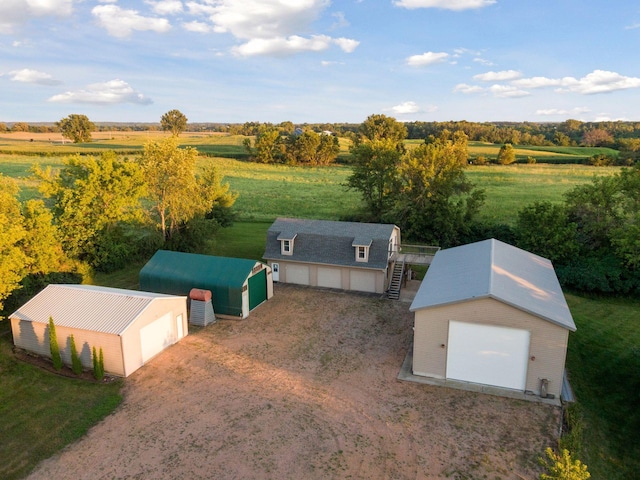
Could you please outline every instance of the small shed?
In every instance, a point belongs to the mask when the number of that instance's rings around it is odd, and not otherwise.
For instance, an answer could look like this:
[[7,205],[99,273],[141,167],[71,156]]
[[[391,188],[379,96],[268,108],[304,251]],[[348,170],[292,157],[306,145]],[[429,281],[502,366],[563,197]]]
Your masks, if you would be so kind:
[[71,364],[70,338],[72,334],[83,366],[89,369],[93,367],[92,349],[103,350],[105,373],[125,377],[131,374],[165,349],[188,334],[186,297],[86,285],[52,285],[48,286],[10,316],[13,337],[15,346],[39,355],[50,357],[49,330],[49,318],[53,318],[62,359],[67,364]]
[[188,295],[193,288],[211,291],[213,307],[216,316],[238,318],[246,318],[252,310],[273,296],[273,282],[270,267],[263,263],[253,260],[158,250],[141,270],[139,276],[141,290],[181,295]]
[[551,262],[544,258],[494,239],[439,251],[435,256],[410,308],[415,314],[413,361],[413,375],[485,385],[547,397],[560,398],[563,380],[568,336],[576,328]]

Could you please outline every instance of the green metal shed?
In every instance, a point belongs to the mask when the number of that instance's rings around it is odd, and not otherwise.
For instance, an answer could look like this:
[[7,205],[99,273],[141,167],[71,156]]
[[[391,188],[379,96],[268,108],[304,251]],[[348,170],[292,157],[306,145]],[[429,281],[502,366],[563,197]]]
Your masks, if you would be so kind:
[[192,288],[211,290],[214,310],[216,315],[237,318],[246,318],[250,311],[273,296],[273,284],[270,266],[254,260],[214,256],[159,250],[154,255],[141,270],[139,276],[140,289],[145,291],[183,295],[188,295]]

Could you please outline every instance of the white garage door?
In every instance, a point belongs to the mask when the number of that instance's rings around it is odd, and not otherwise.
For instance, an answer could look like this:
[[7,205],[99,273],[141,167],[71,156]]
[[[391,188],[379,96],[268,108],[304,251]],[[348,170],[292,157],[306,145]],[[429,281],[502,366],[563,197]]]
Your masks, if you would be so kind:
[[319,287],[334,288],[342,289],[342,278],[340,269],[323,267],[318,267],[317,272],[317,283]]
[[286,282],[295,284],[304,285],[309,285],[309,267],[305,265],[286,265]]
[[352,270],[350,276],[350,289],[356,291],[376,293],[376,272],[367,271],[363,270]]
[[166,348],[176,342],[173,325],[170,312],[147,326],[141,328],[140,332],[141,350],[143,364]]
[[519,390],[525,390],[530,336],[530,331],[510,328],[451,321],[449,327],[446,374],[447,378]]

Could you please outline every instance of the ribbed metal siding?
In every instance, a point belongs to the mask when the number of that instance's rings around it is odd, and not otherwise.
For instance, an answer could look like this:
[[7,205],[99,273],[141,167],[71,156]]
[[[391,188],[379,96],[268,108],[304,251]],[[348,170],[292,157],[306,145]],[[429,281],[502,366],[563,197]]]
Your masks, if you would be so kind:
[[121,334],[134,319],[157,298],[166,298],[166,295],[96,287],[56,285],[50,285],[13,314],[10,318],[46,323],[51,316],[57,326],[88,330],[112,334]]

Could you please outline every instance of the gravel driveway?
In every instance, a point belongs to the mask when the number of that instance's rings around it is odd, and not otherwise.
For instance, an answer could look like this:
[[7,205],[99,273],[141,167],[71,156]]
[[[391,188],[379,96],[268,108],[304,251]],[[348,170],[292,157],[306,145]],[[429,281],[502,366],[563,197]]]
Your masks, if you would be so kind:
[[155,358],[125,381],[123,404],[79,441],[40,465],[29,479],[73,478],[82,479],[138,478],[143,479],[307,479],[324,478],[400,479],[443,478],[534,479],[539,471],[537,460],[547,446],[553,446],[560,413],[558,407],[400,381],[396,377],[412,339],[412,318],[406,302],[391,301],[369,296],[276,284],[275,297],[252,312],[247,320],[222,320],[205,328],[190,328],[190,335]]

